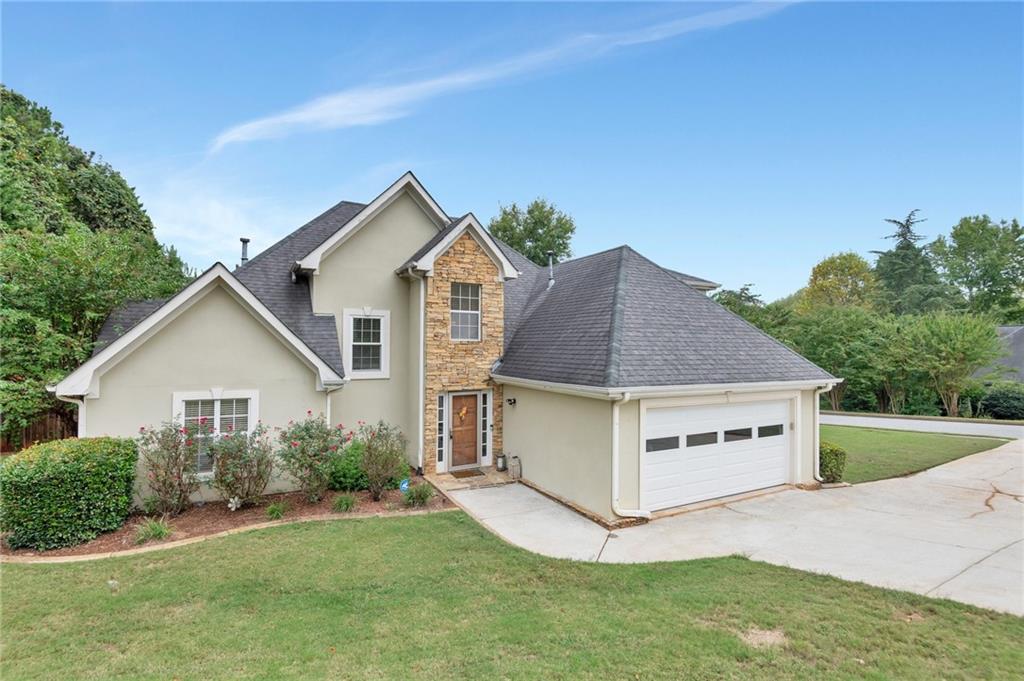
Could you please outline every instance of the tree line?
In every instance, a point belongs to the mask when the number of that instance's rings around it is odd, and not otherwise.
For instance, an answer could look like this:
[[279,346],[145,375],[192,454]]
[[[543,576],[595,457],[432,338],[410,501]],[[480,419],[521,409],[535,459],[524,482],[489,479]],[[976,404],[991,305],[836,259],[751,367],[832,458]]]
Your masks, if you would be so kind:
[[1004,352],[996,325],[1024,322],[1024,231],[1017,220],[995,222],[986,215],[965,217],[945,235],[926,245],[915,227],[923,221],[914,210],[902,219],[887,219],[895,228],[890,249],[878,252],[874,266],[857,253],[847,252],[829,256],[814,266],[806,286],[791,296],[767,304],[747,285],[737,290],[722,290],[713,295],[717,301],[845,381],[826,394],[831,409],[866,410],[900,414],[978,415],[979,402],[1002,377],[996,372],[985,373]]
[[173,249],[157,243],[151,221],[133,189],[118,172],[91,153],[74,145],[49,110],[0,84],[0,414],[0,433],[12,435],[52,410],[71,420],[70,406],[56,401],[46,390],[46,385],[54,383],[87,359],[106,316],[125,301],[172,295],[194,275]]

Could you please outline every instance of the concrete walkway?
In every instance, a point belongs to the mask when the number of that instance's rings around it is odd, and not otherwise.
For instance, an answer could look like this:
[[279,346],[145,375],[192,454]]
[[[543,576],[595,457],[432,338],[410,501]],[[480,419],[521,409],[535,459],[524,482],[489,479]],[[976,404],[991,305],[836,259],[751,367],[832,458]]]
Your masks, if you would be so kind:
[[871,415],[830,414],[822,413],[819,420],[822,424],[866,427],[874,428],[939,433],[1024,439],[1024,426],[1004,423],[997,421],[982,423],[974,421],[943,419],[928,419]]
[[610,532],[521,484],[455,492],[451,496],[489,529],[513,544],[552,557],[605,562],[655,562],[741,554],[758,560],[885,587],[955,600],[1024,616],[1024,443],[1015,441],[998,448],[964,458],[910,477],[813,492],[790,490],[657,520],[641,526]]

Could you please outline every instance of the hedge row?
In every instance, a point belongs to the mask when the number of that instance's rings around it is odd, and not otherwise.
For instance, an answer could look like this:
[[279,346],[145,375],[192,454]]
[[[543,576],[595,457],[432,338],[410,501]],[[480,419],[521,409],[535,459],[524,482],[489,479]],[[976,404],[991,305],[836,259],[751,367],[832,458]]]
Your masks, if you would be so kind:
[[115,530],[124,523],[132,504],[132,492],[136,472],[137,450],[134,440],[102,437],[52,441],[30,447],[0,463],[0,529],[10,533],[6,540],[12,548],[30,547],[40,550],[64,547],[90,540],[103,532]]

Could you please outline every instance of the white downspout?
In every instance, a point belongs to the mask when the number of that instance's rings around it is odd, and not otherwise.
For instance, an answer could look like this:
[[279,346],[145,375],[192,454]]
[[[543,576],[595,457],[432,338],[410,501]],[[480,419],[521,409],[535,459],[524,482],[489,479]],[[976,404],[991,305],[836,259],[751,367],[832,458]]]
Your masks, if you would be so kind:
[[629,517],[650,518],[651,514],[645,511],[630,509],[622,509],[619,505],[619,472],[620,450],[619,436],[620,430],[620,407],[631,400],[630,392],[626,392],[612,402],[612,485],[612,509],[615,514],[622,517]]
[[831,389],[834,385],[830,384],[820,388],[815,389],[814,394],[813,412],[814,416],[813,421],[813,476],[816,481],[820,483],[825,482],[820,474],[820,395]]
[[424,448],[425,376],[425,290],[426,284],[425,277],[419,275],[419,338],[418,405],[418,466],[422,472],[424,465]]
[[418,392],[417,403],[418,409],[417,424],[418,428],[417,447],[417,457],[418,467],[422,472],[424,465],[424,457],[425,381],[425,291],[426,283],[425,276],[416,274],[413,266],[409,266],[404,274],[419,280],[419,325],[418,364]]
[[86,437],[86,410],[84,396],[82,399],[78,399],[66,397],[55,394],[55,396],[58,400],[69,403],[74,404],[78,407],[77,432],[77,437],[82,438]]

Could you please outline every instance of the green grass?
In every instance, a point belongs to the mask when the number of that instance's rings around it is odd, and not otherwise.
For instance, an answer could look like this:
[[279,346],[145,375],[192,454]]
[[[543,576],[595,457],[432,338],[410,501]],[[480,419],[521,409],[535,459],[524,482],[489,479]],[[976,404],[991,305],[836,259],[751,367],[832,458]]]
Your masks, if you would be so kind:
[[846,449],[848,456],[844,481],[856,483],[901,476],[927,469],[965,456],[990,449],[1006,443],[1006,439],[888,430],[846,426],[822,425],[820,437]]
[[[3,566],[2,679],[232,679],[455,678],[600,679],[1013,678],[1024,668],[1024,619],[736,558],[642,565],[610,565],[567,562],[537,556],[504,544],[459,511],[425,516],[296,524],[236,535],[176,549],[89,563]],[[738,637],[752,627],[781,630],[789,640],[783,647],[756,649]],[[120,584],[115,593],[106,584],[111,578]]]

